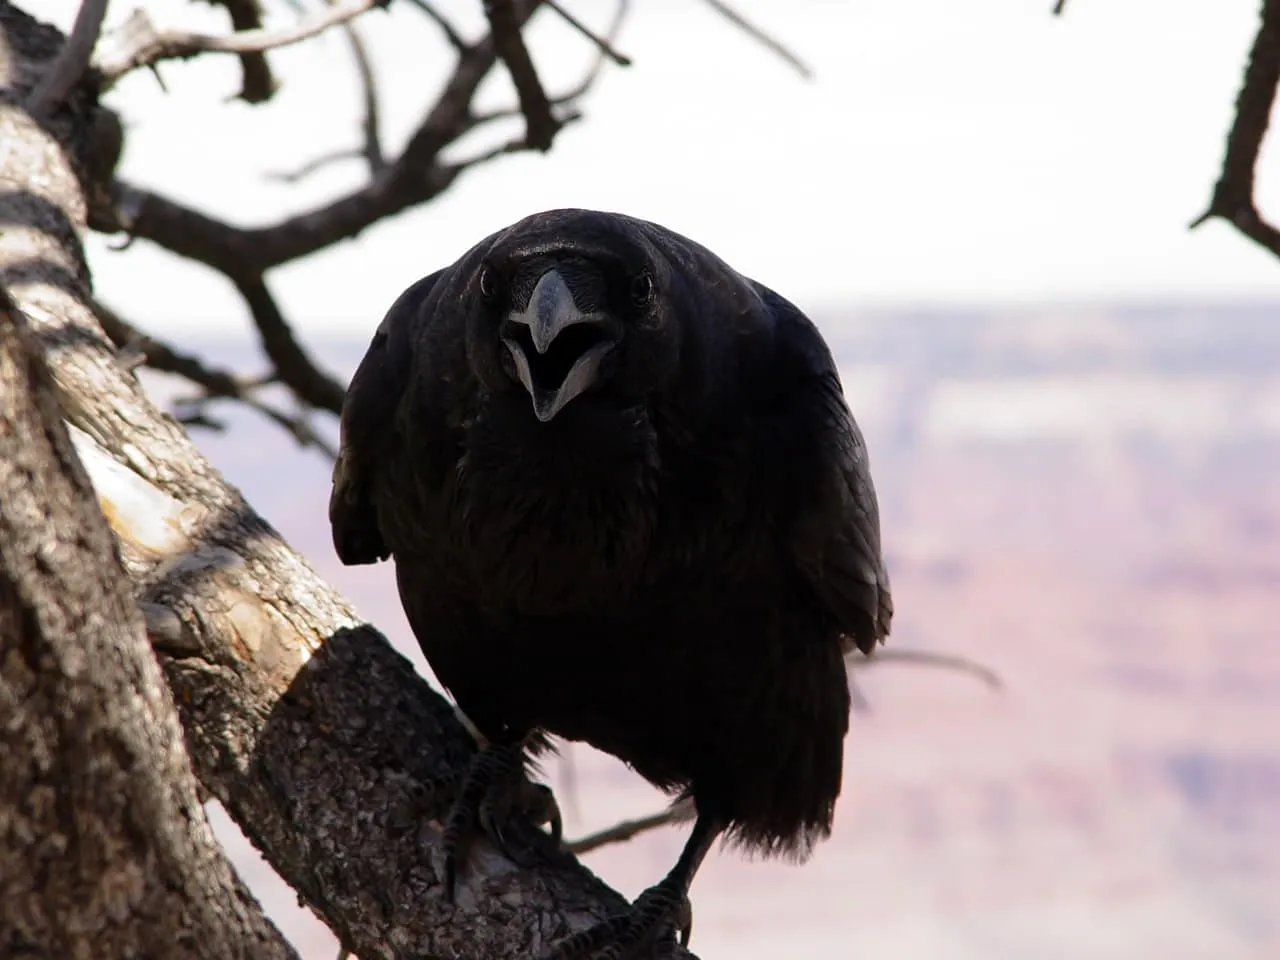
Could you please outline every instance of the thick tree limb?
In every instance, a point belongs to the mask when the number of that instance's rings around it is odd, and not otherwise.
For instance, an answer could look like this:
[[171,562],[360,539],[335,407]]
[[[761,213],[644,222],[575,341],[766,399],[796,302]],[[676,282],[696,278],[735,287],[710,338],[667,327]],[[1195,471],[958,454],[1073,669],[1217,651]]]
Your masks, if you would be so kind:
[[[38,342],[0,287],[0,717],[0,933],[0,956],[125,958],[143,956],[296,960],[295,953],[234,874],[205,819],[171,696],[146,639],[145,628],[84,470],[73,453]],[[23,132],[5,118],[0,127],[7,134]]]
[[1259,26],[1245,71],[1242,87],[1237,99],[1235,118],[1228,135],[1222,169],[1207,210],[1189,226],[1194,229],[1214,216],[1229,220],[1243,235],[1280,257],[1280,231],[1263,219],[1257,209],[1254,198],[1257,160],[1266,134],[1280,76],[1280,0],[1263,0]]
[[[84,471],[72,450],[39,344],[6,291],[11,290],[54,337],[67,332],[50,313],[62,288],[86,279],[73,225],[84,209],[62,151],[20,106],[32,77],[43,73],[61,44],[58,34],[0,3],[0,631],[0,956],[88,957],[291,958],[296,956],[245,889],[221,854],[203,812],[170,693],[148,645],[143,622]],[[91,143],[94,114],[82,91],[73,86],[62,108],[46,127]]]
[[[59,131],[59,145],[25,120],[17,139],[7,131],[0,162],[4,184],[27,183],[29,174],[11,169],[15,156],[39,156],[46,165],[40,198],[10,186],[1,208],[0,271],[43,343],[74,440],[119,545],[180,712],[196,773],[279,872],[362,960],[386,957],[523,958],[622,907],[624,901],[532,829],[523,837],[542,866],[536,870],[518,868],[481,841],[460,881],[456,906],[443,903],[435,867],[441,818],[473,745],[450,706],[413,673],[412,666],[320,579],[203,459],[177,424],[151,406],[94,321],[76,231],[84,228],[84,203],[67,162],[81,170],[88,118]],[[6,19],[8,33],[37,29],[12,13]]]
[[306,40],[347,21],[380,4],[383,0],[340,0],[302,19],[289,28],[274,30],[261,28],[224,35],[212,35],[189,31],[157,29],[144,11],[137,10],[120,30],[118,42],[99,56],[96,65],[103,77],[104,85],[109,86],[131,71],[169,59],[184,59],[206,52],[235,53],[260,53]]

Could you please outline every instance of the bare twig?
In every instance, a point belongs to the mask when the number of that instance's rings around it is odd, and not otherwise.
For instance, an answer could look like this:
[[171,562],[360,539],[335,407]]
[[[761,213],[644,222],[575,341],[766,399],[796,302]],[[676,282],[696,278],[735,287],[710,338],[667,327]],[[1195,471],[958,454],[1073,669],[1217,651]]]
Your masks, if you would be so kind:
[[544,152],[549,149],[559,127],[522,36],[520,23],[513,0],[485,0],[485,11],[491,27],[491,34],[497,53],[506,65],[516,90],[526,124],[525,142],[531,147]]
[[264,351],[272,362],[279,382],[292,390],[303,405],[326,410],[339,414],[346,389],[337,380],[320,370],[297,340],[261,275],[231,277],[252,313]]
[[864,669],[886,663],[902,662],[928,665],[966,673],[979,679],[993,689],[1003,688],[1003,681],[994,670],[976,662],[960,656],[929,651],[908,649],[895,650],[877,650],[874,654],[852,661],[850,665],[852,669]]
[[269,172],[265,174],[266,179],[288,184],[297,183],[316,173],[320,170],[336,163],[366,158],[367,154],[366,150],[352,147],[335,150],[324,153],[310,160],[293,170]]
[[457,52],[462,53],[469,49],[468,44],[445,17],[437,11],[433,5],[426,0],[409,0],[410,3],[424,13],[437,24],[450,44]]
[[388,166],[381,142],[381,132],[379,94],[375,73],[361,31],[353,21],[341,24],[352,51],[363,92],[364,112],[362,124],[363,148],[343,149],[326,153],[309,161],[293,171],[268,173],[266,178],[284,183],[296,183],[332,164],[352,159],[364,158],[370,177],[379,173]]
[[382,148],[379,95],[376,77],[363,37],[356,23],[347,21],[342,27],[350,45],[362,86],[364,114],[362,122],[363,144],[363,154],[370,176],[378,174],[386,167],[386,159]]
[[[500,157],[526,151],[531,148],[525,137],[521,136],[488,148],[462,160],[456,161],[454,165],[459,171],[472,168],[492,161]],[[558,125],[562,128],[580,120],[582,115],[576,110],[562,112],[558,118]]]
[[180,376],[202,389],[201,395],[177,400],[176,418],[188,425],[201,425],[218,431],[224,426],[207,412],[206,405],[210,400],[225,399],[239,402],[272,420],[289,432],[302,446],[315,446],[332,459],[336,459],[336,451],[330,443],[312,429],[304,412],[292,417],[252,395],[253,390],[275,380],[274,376],[270,378],[245,378],[219,368],[210,367],[198,358],[184,353],[141,331],[95,297],[87,297],[90,306],[109,338],[121,351],[119,359],[127,367],[144,364],[151,369]]
[[602,54],[620,66],[629,66],[633,63],[630,58],[617,51],[612,45],[611,39],[597,35],[555,0],[543,0],[544,4],[595,45]]
[[127,40],[120,48],[102,56],[97,65],[108,85],[132,70],[168,59],[188,58],[203,52],[239,53],[260,52],[297,43],[347,21],[379,4],[381,0],[341,0],[333,5],[301,19],[292,27],[278,30],[258,29],[223,36],[184,31],[158,31],[142,11],[133,14]]
[[620,822],[608,828],[593,833],[574,841],[570,841],[563,844],[564,849],[578,856],[606,845],[627,841],[638,835],[664,825],[692,820],[696,813],[692,801],[683,797],[664,810],[648,816]]
[[74,25],[57,56],[31,94],[26,105],[31,115],[37,119],[53,113],[84,74],[90,63],[93,51],[99,37],[109,0],[82,0]]
[[744,18],[738,11],[722,0],[703,0],[723,17],[771,51],[795,69],[805,80],[810,80],[814,77],[811,68],[792,51],[778,40]]
[[1207,210],[1189,226],[1192,230],[1215,216],[1228,220],[1244,235],[1275,255],[1280,257],[1280,230],[1263,220],[1256,207],[1254,196],[1257,159],[1266,134],[1280,76],[1280,0],[1264,0],[1259,28],[1252,47],[1236,106],[1236,115],[1228,135],[1222,169]]

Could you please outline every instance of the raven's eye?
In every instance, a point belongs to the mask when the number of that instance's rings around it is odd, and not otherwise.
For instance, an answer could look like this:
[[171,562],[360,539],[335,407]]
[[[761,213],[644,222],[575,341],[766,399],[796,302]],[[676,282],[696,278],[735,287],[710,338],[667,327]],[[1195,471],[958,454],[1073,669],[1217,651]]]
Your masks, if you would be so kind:
[[634,277],[631,282],[631,296],[636,305],[645,305],[653,299],[654,287],[651,276],[645,272]]
[[479,289],[482,297],[486,299],[493,299],[497,294],[496,282],[491,269],[487,266],[482,266],[479,275]]

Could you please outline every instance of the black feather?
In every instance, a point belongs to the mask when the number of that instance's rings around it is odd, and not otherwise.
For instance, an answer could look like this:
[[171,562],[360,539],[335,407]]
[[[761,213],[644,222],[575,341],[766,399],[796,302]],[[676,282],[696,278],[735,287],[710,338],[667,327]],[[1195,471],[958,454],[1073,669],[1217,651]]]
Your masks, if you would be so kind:
[[[691,792],[699,813],[750,849],[802,858],[831,828],[850,704],[842,656],[851,644],[866,652],[889,634],[892,606],[865,443],[845,403],[836,367],[818,329],[788,300],[737,273],[700,245],[650,222],[594,211],[562,210],[534,215],[480,242],[453,265],[412,286],[391,308],[349,388],[330,510],[336,548],[346,564],[394,556],[402,602],[426,657],[468,716],[491,741],[509,743],[544,734],[585,741],[619,757],[664,790]],[[500,341],[507,312],[525,310],[540,275],[558,269],[578,309],[606,314],[621,332],[591,388],[540,423]],[[547,376],[555,380],[590,343],[584,336]]]

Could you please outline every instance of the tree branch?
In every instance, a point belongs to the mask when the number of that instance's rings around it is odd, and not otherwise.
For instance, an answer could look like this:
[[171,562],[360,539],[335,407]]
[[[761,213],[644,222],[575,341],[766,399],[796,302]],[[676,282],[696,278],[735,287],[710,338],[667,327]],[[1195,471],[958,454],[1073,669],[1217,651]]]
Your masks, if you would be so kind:
[[151,369],[182,377],[201,389],[199,396],[177,400],[176,415],[180,422],[220,430],[224,427],[207,413],[206,406],[210,400],[225,399],[241,403],[269,418],[288,432],[302,446],[314,446],[332,459],[336,459],[336,448],[312,429],[305,414],[291,416],[260,400],[253,392],[258,388],[276,382],[275,376],[264,378],[246,378],[207,365],[197,357],[179,351],[160,340],[143,333],[94,297],[86,297],[86,301],[113,344],[121,350],[116,357],[126,369],[144,364]]
[[753,24],[724,0],[704,0],[707,4],[728,21],[793,67],[802,78],[810,81],[813,77],[813,72],[809,66],[780,41]]
[[[558,15],[567,23],[595,45],[601,54],[607,57],[620,66],[629,66],[633,63],[630,58],[617,51],[612,44],[612,36],[617,28],[613,28],[609,31],[610,37],[602,37],[596,34],[555,0],[543,0],[544,4]],[[619,5],[625,8],[626,0]]]
[[[594,84],[610,57],[606,49],[612,49],[612,44],[616,39],[629,11],[629,0],[618,0],[614,17],[604,38],[599,53],[591,67],[574,87],[550,100],[552,107],[569,105],[586,94]],[[473,130],[484,124],[520,115],[519,106],[469,114],[468,130]],[[561,113],[559,120],[562,126],[581,117],[577,112]]]
[[374,629],[366,625],[206,462],[178,425],[155,409],[120,364],[87,305],[88,279],[75,234],[84,226],[84,204],[68,162],[83,163],[91,118],[86,113],[55,128],[60,144],[30,122],[19,133],[28,149],[0,153],[2,182],[28,184],[30,175],[10,168],[17,156],[46,158],[40,198],[8,191],[2,222],[32,225],[0,234],[0,277],[22,276],[12,289],[50,355],[65,419],[113,531],[182,718],[196,773],[282,876],[334,930],[347,948],[363,957],[461,956],[501,960],[524,958],[624,907],[624,901],[533,828],[516,830],[507,839],[526,846],[537,870],[518,866],[481,841],[461,876],[455,905],[443,902],[437,869],[442,817],[475,746],[450,707]]
[[692,802],[682,798],[658,813],[639,818],[623,821],[574,841],[569,841],[564,844],[566,850],[578,856],[607,845],[628,841],[641,834],[661,826],[676,823],[693,821],[697,813]]
[[291,389],[303,404],[339,414],[346,388],[333,377],[320,370],[296,338],[261,275],[231,278],[251,311],[265,354],[273,362],[276,379]]
[[[240,98],[251,104],[261,103],[270,99],[279,87],[263,52],[247,52],[239,55],[242,76]],[[234,32],[244,32],[262,29],[262,8],[259,0],[206,0],[211,6],[220,6],[227,10]]]
[[853,662],[857,665],[852,669],[866,669],[888,663],[908,663],[931,666],[969,674],[993,689],[1002,689],[1003,681],[997,672],[982,664],[961,656],[925,650],[897,649],[895,650],[879,650]]
[[[204,263],[230,276],[252,276],[355,236],[377,221],[434,198],[451,185],[461,169],[440,162],[440,152],[469,129],[469,106],[476,91],[497,60],[492,41],[487,39],[462,53],[444,91],[395,161],[363,187],[325,205],[266,227],[246,228],[232,226],[148,190],[117,181],[112,222],[95,223],[95,229],[118,230],[146,239],[179,255]],[[533,0],[527,0],[518,11],[525,20],[532,11]]]
[[102,27],[108,4],[107,0],[83,0],[71,31],[59,54],[29,98],[26,108],[33,117],[40,118],[54,111],[87,70]]
[[491,35],[496,51],[507,67],[516,90],[526,124],[524,142],[534,149],[544,152],[550,148],[559,125],[552,113],[551,107],[522,36],[523,23],[519,17],[513,0],[484,0],[485,11],[491,27]]
[[1264,0],[1258,29],[1245,71],[1242,87],[1237,99],[1235,118],[1228,135],[1222,169],[1207,210],[1189,226],[1193,230],[1214,216],[1230,221],[1243,235],[1280,257],[1280,231],[1262,219],[1256,207],[1254,197],[1257,159],[1266,134],[1280,76],[1280,0]]
[[234,53],[258,53],[300,42],[345,22],[380,4],[384,0],[339,0],[332,5],[301,19],[292,27],[278,30],[256,29],[223,36],[176,30],[159,31],[144,11],[136,10],[121,32],[121,39],[116,48],[100,55],[96,64],[108,88],[122,76],[140,67],[149,66],[166,59],[183,59],[207,52]]
[[408,0],[411,4],[427,15],[441,29],[450,45],[459,53],[465,53],[470,47],[448,20],[427,0]]

